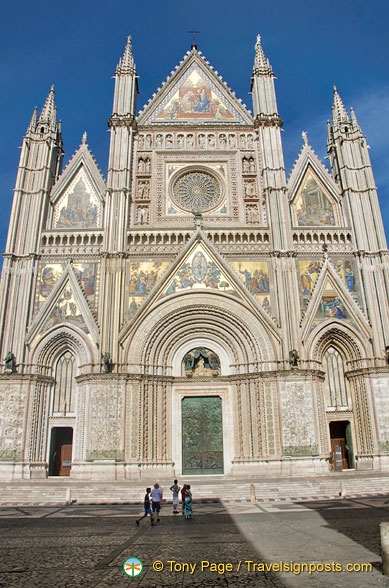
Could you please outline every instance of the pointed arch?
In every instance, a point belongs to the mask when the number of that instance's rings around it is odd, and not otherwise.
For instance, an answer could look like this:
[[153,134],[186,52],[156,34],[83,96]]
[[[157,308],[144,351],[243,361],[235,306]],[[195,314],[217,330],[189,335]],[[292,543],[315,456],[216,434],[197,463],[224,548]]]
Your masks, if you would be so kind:
[[54,366],[58,360],[66,351],[70,351],[75,357],[76,361],[76,373],[78,366],[89,363],[95,363],[96,359],[96,354],[88,339],[71,327],[67,326],[48,332],[41,340],[35,349],[32,354],[32,361],[37,367],[38,372],[45,373],[52,376]]

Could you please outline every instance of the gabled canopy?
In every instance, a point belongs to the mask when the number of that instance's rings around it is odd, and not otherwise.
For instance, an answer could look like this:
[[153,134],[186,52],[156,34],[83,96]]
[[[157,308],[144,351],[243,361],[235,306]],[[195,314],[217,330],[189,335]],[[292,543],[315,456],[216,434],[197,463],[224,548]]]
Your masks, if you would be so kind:
[[192,124],[245,125],[252,125],[253,121],[250,113],[217,73],[197,49],[191,49],[181,62],[163,84],[159,90],[139,114],[138,125]]

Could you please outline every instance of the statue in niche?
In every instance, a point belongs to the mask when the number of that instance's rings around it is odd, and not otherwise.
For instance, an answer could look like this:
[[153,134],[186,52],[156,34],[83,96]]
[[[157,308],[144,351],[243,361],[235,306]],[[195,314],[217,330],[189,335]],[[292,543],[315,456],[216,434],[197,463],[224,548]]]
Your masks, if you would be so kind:
[[157,148],[161,148],[162,147],[163,137],[161,134],[158,134],[156,137],[156,146]]
[[143,159],[144,158],[140,158],[138,164],[138,170],[140,173],[144,173],[145,171],[145,163]]
[[180,149],[184,148],[184,136],[182,135],[178,135],[177,138],[177,147]]
[[187,148],[193,148],[194,140],[193,136],[194,135],[190,134],[188,135],[187,136],[186,142],[187,144]]
[[148,209],[145,207],[139,207],[137,211],[137,223],[140,224],[144,224],[148,222]]
[[221,134],[219,138],[219,145],[221,149],[225,149],[227,145],[226,138],[227,137],[223,134]]
[[10,351],[9,351],[6,356],[4,360],[4,371],[7,373],[16,373],[16,359],[14,354]]
[[243,133],[241,136],[240,134],[240,146],[242,149],[246,149],[247,147],[246,137]]
[[215,147],[215,136],[211,134],[212,135],[208,135],[208,147],[213,148]]
[[254,148],[253,137],[252,135],[248,135],[247,140],[248,145],[248,149],[252,149]]
[[250,173],[254,173],[255,171],[255,163],[253,158],[251,157],[249,161],[249,169]]
[[172,135],[168,134],[170,135],[166,135],[165,143],[165,147],[168,148],[172,148],[173,146],[173,140]]
[[148,157],[145,161],[145,171],[146,173],[150,173],[151,171],[151,161]]
[[229,135],[229,147],[231,148],[235,148],[236,146],[236,139],[235,135]]
[[139,150],[143,150],[144,148],[144,137],[143,135],[139,135],[139,137],[138,146]]
[[295,349],[294,349],[289,352],[289,363],[291,366],[292,367],[298,367],[299,355],[297,350]]
[[113,364],[111,360],[111,355],[109,352],[105,352],[103,356],[102,355],[103,361],[103,368],[105,373],[111,373],[113,368]]
[[193,356],[191,353],[187,353],[184,357],[183,361],[184,361],[185,370],[186,374],[188,372],[192,372],[193,370]]
[[198,137],[198,143],[200,148],[204,148],[205,146],[205,135],[201,134]]
[[146,141],[145,145],[146,149],[151,149],[151,136],[149,133],[146,137]]
[[217,376],[220,372],[220,361],[218,356],[212,351],[203,347],[199,347],[189,352],[184,356],[183,361],[185,373],[186,377],[197,376]]
[[243,171],[244,173],[248,173],[250,170],[250,166],[249,161],[245,158],[244,157],[242,161]]

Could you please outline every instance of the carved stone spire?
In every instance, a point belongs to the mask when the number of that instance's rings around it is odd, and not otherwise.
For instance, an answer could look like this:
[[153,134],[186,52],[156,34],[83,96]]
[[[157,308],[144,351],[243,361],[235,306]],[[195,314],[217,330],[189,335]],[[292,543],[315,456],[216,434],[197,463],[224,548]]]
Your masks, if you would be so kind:
[[54,95],[55,95],[54,89],[54,85],[52,85],[41,112],[38,120],[38,124],[46,123],[55,127],[56,125],[56,108]]
[[334,101],[332,109],[333,124],[338,123],[349,121],[349,117],[341,98],[337,90],[336,86],[334,86]]
[[27,132],[34,132],[36,128],[37,122],[37,108],[35,105],[33,112],[28,128],[27,127]]
[[256,54],[255,55],[254,68],[253,73],[258,75],[259,74],[273,74],[271,66],[269,60],[265,56],[261,43],[261,37],[259,33],[257,36],[257,41],[255,45],[255,50]]
[[119,61],[118,65],[116,69],[116,75],[125,74],[135,74],[135,65],[132,50],[132,38],[130,34],[127,38],[127,42],[123,56]]

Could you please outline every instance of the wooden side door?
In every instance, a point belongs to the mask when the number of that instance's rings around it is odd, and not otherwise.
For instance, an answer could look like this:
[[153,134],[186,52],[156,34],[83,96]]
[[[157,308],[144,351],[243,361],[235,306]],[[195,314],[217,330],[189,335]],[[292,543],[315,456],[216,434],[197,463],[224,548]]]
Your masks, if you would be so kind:
[[[337,439],[331,439],[331,450],[333,455],[335,455],[335,446],[337,445],[341,447],[342,457],[342,468],[345,469],[349,469],[349,465],[347,457],[346,448],[346,442],[344,438],[339,438]],[[336,462],[334,459],[334,468],[336,471]]]
[[70,476],[71,465],[72,453],[72,444],[65,444],[61,446],[60,457],[60,469],[59,476]]

